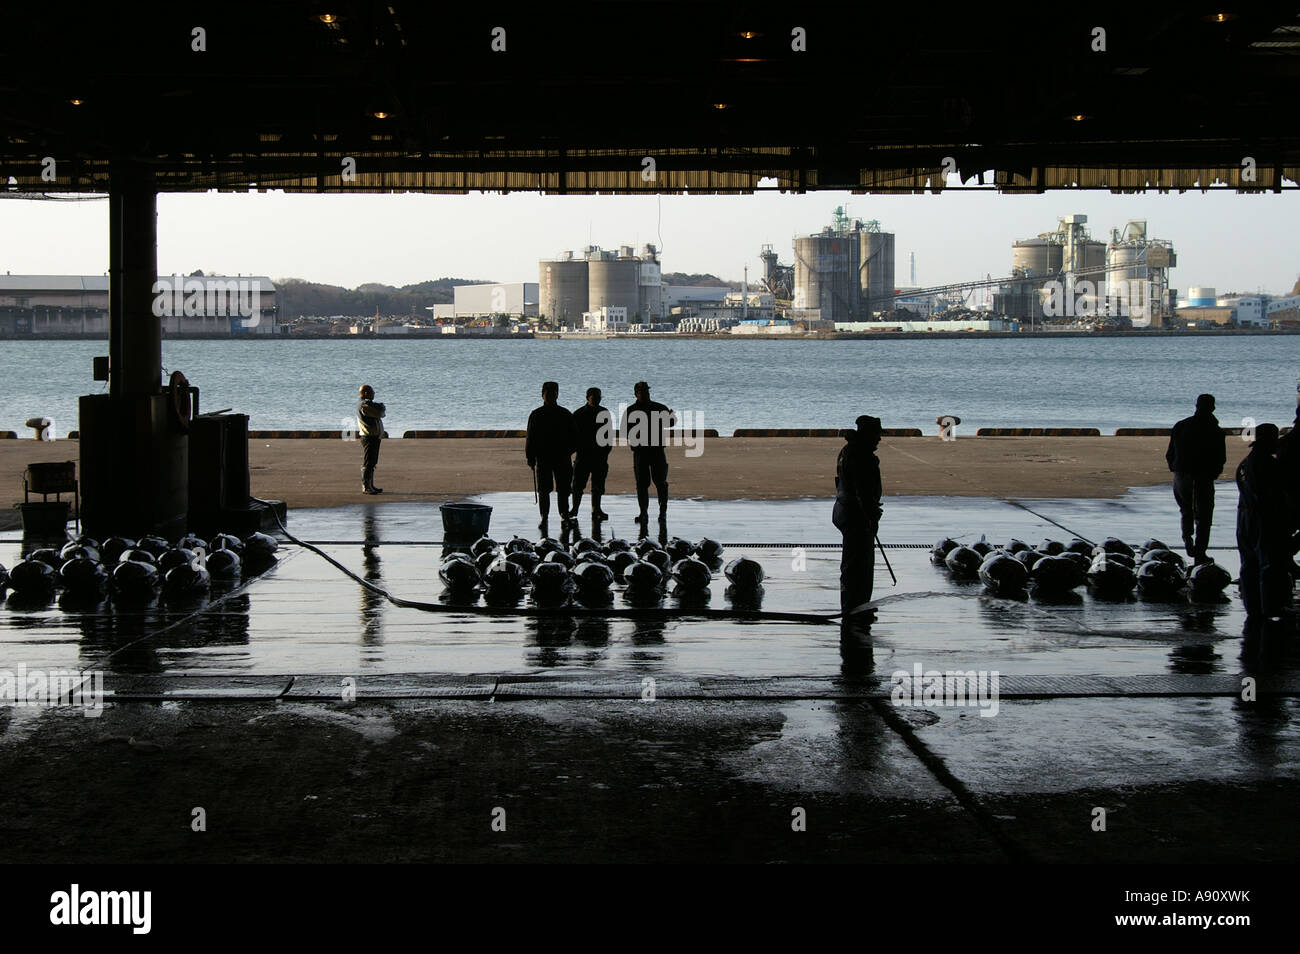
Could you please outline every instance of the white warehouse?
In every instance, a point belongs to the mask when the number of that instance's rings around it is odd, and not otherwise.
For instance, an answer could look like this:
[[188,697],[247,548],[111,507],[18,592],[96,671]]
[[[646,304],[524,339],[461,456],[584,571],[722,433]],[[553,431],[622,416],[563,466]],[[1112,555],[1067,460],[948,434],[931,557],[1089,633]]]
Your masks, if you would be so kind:
[[516,283],[495,283],[455,286],[453,290],[454,296],[454,314],[457,319],[486,317],[503,314],[515,317],[534,317],[538,315],[539,283],[520,282]]

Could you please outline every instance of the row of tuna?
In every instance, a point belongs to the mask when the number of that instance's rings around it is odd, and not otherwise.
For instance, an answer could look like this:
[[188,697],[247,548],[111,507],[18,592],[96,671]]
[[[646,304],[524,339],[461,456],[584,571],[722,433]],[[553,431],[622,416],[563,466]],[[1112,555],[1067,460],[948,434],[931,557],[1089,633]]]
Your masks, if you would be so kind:
[[[629,601],[654,602],[660,599],[670,579],[675,582],[674,595],[706,593],[715,573],[722,565],[722,545],[708,537],[694,544],[676,536],[665,545],[647,538],[634,544],[616,538],[603,543],[583,537],[567,548],[553,537],[534,542],[517,537],[503,544],[483,536],[465,552],[452,553],[443,559],[438,574],[454,596],[463,597],[481,590],[489,602],[515,601],[528,589],[537,603],[562,604],[572,596],[587,604],[607,604],[612,598],[611,589],[616,583],[625,584]],[[760,590],[764,572],[757,562],[743,558],[728,563],[724,572],[734,588],[747,592]]]
[[174,596],[205,593],[215,582],[236,583],[246,574],[259,574],[276,562],[277,541],[267,534],[254,533],[242,539],[232,534],[219,534],[207,541],[189,533],[173,544],[161,537],[151,535],[136,539],[115,536],[101,542],[89,536],[79,536],[61,548],[37,548],[7,571],[0,565],[0,594],[6,587],[20,597],[48,599],[58,587],[76,595],[97,596],[111,590],[119,598],[149,599],[158,588]]
[[1232,581],[1231,573],[1211,560],[1188,569],[1185,560],[1157,539],[1149,539],[1139,548],[1112,537],[1096,545],[1076,538],[1066,543],[1048,539],[1035,548],[1017,539],[1000,548],[982,539],[968,546],[946,537],[932,549],[931,561],[948,569],[956,579],[980,579],[992,591],[1000,595],[1024,594],[1030,587],[1045,595],[1065,593],[1085,584],[1103,597],[1123,597],[1136,589],[1152,600],[1178,598],[1185,589],[1199,600],[1217,600]]

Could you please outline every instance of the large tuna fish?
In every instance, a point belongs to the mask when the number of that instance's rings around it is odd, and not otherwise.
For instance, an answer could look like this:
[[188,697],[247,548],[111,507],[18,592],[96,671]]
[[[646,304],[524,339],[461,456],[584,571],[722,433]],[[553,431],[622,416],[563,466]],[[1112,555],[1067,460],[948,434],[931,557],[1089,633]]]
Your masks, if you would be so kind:
[[507,548],[506,560],[519,566],[526,574],[530,576],[537,565],[541,562],[536,553],[531,550],[521,550],[509,551]]
[[1137,572],[1139,589],[1143,596],[1154,599],[1168,599],[1176,597],[1187,581],[1181,567],[1169,561],[1154,559],[1143,563]]
[[1135,549],[1116,537],[1107,537],[1102,543],[1093,548],[1093,556],[1103,552],[1109,555],[1121,555],[1127,557],[1131,565],[1135,558]]
[[978,576],[990,590],[999,595],[1008,595],[1021,593],[1026,589],[1029,579],[1029,572],[1024,564],[1011,555],[997,550],[985,558],[978,568]]
[[949,552],[946,558],[945,563],[949,571],[955,576],[962,578],[973,578],[977,576],[979,567],[983,561],[981,555],[971,547],[959,546]]
[[101,562],[110,567],[117,563],[122,553],[135,548],[137,542],[129,538],[115,536],[105,540],[100,548]]
[[1210,562],[1194,567],[1188,578],[1188,583],[1194,599],[1213,599],[1221,595],[1231,582],[1231,573],[1216,563]]
[[1086,569],[1080,566],[1074,559],[1061,555],[1051,555],[1037,561],[1031,572],[1031,578],[1035,587],[1043,593],[1048,595],[1064,593],[1080,586],[1086,579]]
[[1088,584],[1100,594],[1114,596],[1130,593],[1137,584],[1137,575],[1131,566],[1125,564],[1123,555],[1107,553],[1103,551],[1094,558],[1087,574]]
[[566,568],[572,568],[576,562],[573,556],[561,549],[549,551],[542,562],[556,564]]
[[123,551],[118,558],[118,563],[133,562],[143,563],[151,566],[155,566],[157,562],[157,557],[150,551],[138,548],[133,548]]
[[937,565],[945,565],[946,558],[950,552],[959,546],[958,542],[950,538],[944,538],[937,543],[931,550],[931,562]]
[[603,550],[609,556],[619,552],[628,552],[632,550],[631,544],[626,540],[619,538],[612,538],[604,544]]
[[580,590],[590,591],[595,590],[608,590],[614,581],[614,575],[612,570],[603,564],[589,561],[584,561],[577,564],[572,571],[573,578]]
[[171,548],[171,544],[167,540],[160,536],[154,535],[146,535],[139,540],[136,548],[144,550],[150,553],[156,558]]
[[495,553],[500,550],[499,544],[491,538],[487,536],[483,536],[470,545],[470,552],[472,556],[476,558],[486,553]]
[[128,599],[147,599],[152,596],[157,586],[159,578],[157,568],[152,564],[132,560],[120,561],[112,572],[111,580],[114,591],[121,597]]
[[19,595],[45,595],[53,592],[57,581],[57,573],[49,564],[43,561],[28,559],[17,562],[9,572],[7,585]]
[[278,549],[278,543],[275,538],[265,533],[255,532],[244,538],[242,556],[246,562],[266,563],[274,559],[274,555]]
[[188,549],[177,547],[164,552],[157,560],[157,565],[161,573],[165,574],[176,566],[192,563],[196,560],[196,553]]
[[100,563],[86,559],[73,558],[65,562],[59,573],[60,580],[66,588],[79,594],[86,594],[102,592],[108,580],[108,573]]
[[1016,538],[1012,538],[1004,548],[1007,552],[1013,556],[1021,552],[1033,549],[1025,542]]
[[682,589],[697,590],[707,588],[712,580],[712,572],[706,564],[694,557],[687,557],[674,563],[671,570],[672,577]]
[[439,568],[439,577],[448,588],[453,591],[462,591],[474,589],[480,584],[481,578],[478,569],[471,557],[463,553],[452,553],[443,559]]
[[176,548],[183,549],[187,549],[196,552],[200,550],[207,552],[210,546],[206,540],[192,533],[187,533],[177,541]]
[[522,552],[535,553],[536,549],[531,541],[516,536],[505,544],[505,551],[507,555],[517,552]]
[[723,553],[723,548],[721,543],[710,538],[702,538],[695,546],[696,555],[707,563],[711,561],[720,561]]
[[575,587],[570,570],[563,563],[543,561],[537,565],[532,575],[532,580],[534,597],[546,599],[565,596],[573,591]]
[[1157,561],[1168,563],[1175,566],[1181,571],[1185,571],[1186,567],[1184,559],[1174,552],[1167,549],[1152,549],[1144,552],[1142,556],[1142,563]]
[[1045,539],[1037,549],[1041,552],[1054,556],[1064,552],[1066,546],[1059,541],[1049,539]]
[[764,570],[757,561],[742,557],[728,563],[724,572],[726,577],[737,590],[753,589],[759,587],[765,578]]
[[642,561],[650,563],[656,566],[665,576],[668,574],[672,561],[668,553],[661,549],[653,549],[646,552],[642,557]]
[[632,565],[638,562],[637,557],[632,553],[628,551],[616,551],[609,557],[609,565],[617,580],[621,581],[625,580],[625,572]]
[[74,541],[64,546],[59,553],[60,559],[64,562],[75,559],[83,559],[98,563],[102,561],[97,549]]
[[630,566],[625,572],[625,576],[629,591],[638,590],[658,590],[664,582],[664,575],[661,569],[652,563],[644,561],[639,561]]
[[1069,552],[1081,554],[1090,558],[1094,545],[1076,537],[1071,539],[1065,546],[1065,552]]
[[577,540],[570,548],[570,553],[576,557],[580,556],[590,551],[600,552],[601,548],[601,544],[593,538],[588,537],[584,537]]
[[238,554],[232,550],[222,548],[207,554],[204,565],[212,580],[226,582],[239,580],[242,574],[242,562]]
[[210,588],[211,580],[209,572],[196,562],[175,565],[166,571],[163,578],[163,591],[171,596],[189,596],[204,593]]
[[487,591],[490,596],[515,596],[521,594],[528,581],[528,574],[519,564],[499,557],[486,570],[483,576]]
[[59,556],[59,551],[53,548],[43,547],[32,551],[27,555],[27,560],[43,563],[50,567],[57,574],[65,560]]
[[686,559],[694,554],[694,546],[688,541],[679,537],[672,537],[665,548],[668,553],[670,558],[673,563]]

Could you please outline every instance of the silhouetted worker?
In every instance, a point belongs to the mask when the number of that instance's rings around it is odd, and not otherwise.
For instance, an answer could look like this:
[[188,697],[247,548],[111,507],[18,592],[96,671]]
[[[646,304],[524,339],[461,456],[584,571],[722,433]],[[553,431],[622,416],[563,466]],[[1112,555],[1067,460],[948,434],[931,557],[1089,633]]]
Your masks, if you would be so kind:
[[856,612],[862,612],[872,598],[874,579],[874,557],[875,541],[881,516],[882,482],[878,458],[874,455],[882,434],[880,418],[864,415],[856,419],[857,429],[843,431],[846,443],[839,453],[836,468],[836,497],[832,518],[833,524],[842,533],[841,584],[841,608],[846,620]]
[[[1287,509],[1288,529],[1292,535],[1300,530],[1300,407],[1297,407],[1294,424],[1289,432],[1279,438],[1276,457],[1280,466],[1280,476],[1284,501]],[[1293,538],[1292,543],[1292,553],[1296,553],[1296,543],[1300,542]]]
[[594,520],[606,520],[608,516],[601,508],[601,499],[605,492],[605,483],[608,472],[608,459],[613,443],[613,425],[611,413],[600,404],[602,393],[599,388],[591,387],[586,391],[586,403],[573,414],[577,443],[572,486],[572,509],[569,513],[570,520],[577,520],[581,499],[589,477],[591,484],[591,512]]
[[1198,564],[1208,562],[1207,554],[1214,504],[1214,481],[1222,473],[1226,460],[1226,445],[1223,432],[1214,414],[1215,402],[1213,395],[1203,393],[1197,397],[1195,414],[1179,421],[1173,427],[1166,455],[1169,468],[1174,474],[1173,491],[1181,516],[1181,534],[1188,554]]
[[382,489],[374,486],[374,472],[379,458],[380,446],[384,431],[382,420],[386,412],[385,404],[374,401],[375,394],[374,389],[368,384],[359,387],[359,399],[357,409],[357,429],[362,448],[362,460],[363,494],[382,494]]
[[643,381],[634,384],[635,402],[627,408],[620,424],[620,431],[632,451],[636,491],[639,505],[639,515],[635,520],[644,526],[648,524],[648,489],[652,481],[655,485],[659,504],[659,523],[665,524],[668,501],[668,465],[664,448],[668,439],[668,432],[676,423],[675,413],[665,405],[651,400],[649,385]]
[[1289,602],[1290,588],[1289,566],[1291,562],[1285,520],[1280,465],[1273,456],[1278,444],[1278,429],[1275,424],[1265,423],[1257,426],[1251,451],[1237,468],[1236,477],[1239,493],[1237,521],[1237,538],[1241,564],[1239,586],[1247,614],[1247,626],[1256,627],[1266,620],[1279,618]]
[[558,382],[548,381],[541,386],[543,404],[530,413],[527,426],[525,452],[528,464],[534,471],[541,521],[538,528],[545,531],[548,521],[550,506],[550,491],[554,488],[563,525],[567,525],[569,491],[572,478],[571,456],[577,444],[572,412],[557,403],[559,390]]

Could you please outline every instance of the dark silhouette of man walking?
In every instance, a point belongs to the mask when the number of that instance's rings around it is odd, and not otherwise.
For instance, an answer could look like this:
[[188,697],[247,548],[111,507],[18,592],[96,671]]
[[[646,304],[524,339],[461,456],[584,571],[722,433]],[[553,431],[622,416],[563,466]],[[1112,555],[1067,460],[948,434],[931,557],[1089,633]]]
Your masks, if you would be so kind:
[[1226,444],[1223,432],[1214,414],[1215,402],[1213,395],[1203,393],[1197,397],[1195,414],[1179,421],[1173,427],[1166,455],[1168,466],[1174,475],[1173,490],[1181,515],[1181,533],[1187,553],[1198,565],[1209,561],[1207,554],[1214,504],[1214,481],[1222,473],[1226,460]]
[[666,511],[668,503],[668,465],[664,448],[668,438],[667,431],[676,424],[675,413],[665,405],[651,400],[649,385],[643,381],[634,384],[635,402],[626,409],[619,429],[632,452],[636,490],[640,514],[635,520],[645,528],[648,522],[648,490],[651,482],[655,484],[659,505],[659,523],[666,524]]
[[586,403],[573,413],[577,443],[572,486],[572,508],[568,517],[576,521],[583,493],[589,478],[591,485],[591,512],[594,520],[606,520],[608,516],[601,508],[601,499],[605,492],[605,483],[608,472],[608,460],[614,438],[612,416],[600,403],[603,394],[599,388],[591,387],[586,391]]
[[839,453],[836,468],[836,498],[831,521],[842,534],[841,582],[841,607],[845,621],[854,614],[863,612],[872,598],[874,579],[874,548],[881,515],[882,480],[876,451],[882,434],[880,418],[864,415],[856,419],[857,429],[843,431],[846,443]]
[[550,492],[555,489],[562,525],[567,525],[568,500],[572,476],[571,456],[576,446],[576,433],[571,412],[558,404],[559,385],[556,381],[543,382],[541,393],[543,404],[531,412],[527,424],[525,453],[528,464],[534,471],[541,519],[539,529],[546,533],[550,508]]

